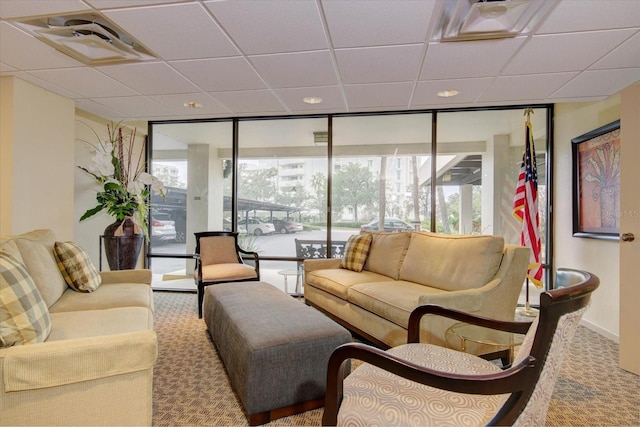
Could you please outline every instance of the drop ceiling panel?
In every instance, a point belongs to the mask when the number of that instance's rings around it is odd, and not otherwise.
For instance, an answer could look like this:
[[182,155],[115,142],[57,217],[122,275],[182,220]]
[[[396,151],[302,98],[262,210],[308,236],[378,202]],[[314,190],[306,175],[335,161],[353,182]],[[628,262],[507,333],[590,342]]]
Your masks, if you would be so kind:
[[537,34],[556,33],[564,33],[578,31],[600,30],[618,28],[637,27],[640,22],[640,1],[634,0],[579,0],[565,0],[560,2],[551,15],[542,23]]
[[638,32],[620,46],[616,48],[590,67],[591,70],[598,69],[629,68],[630,67],[640,67],[640,32]]
[[169,62],[169,64],[204,91],[218,91],[239,90],[262,89],[266,88],[264,83],[245,58],[239,57],[233,58],[209,59],[200,60]]
[[105,15],[120,26],[149,49],[167,60],[233,56],[239,54],[236,49],[201,5],[196,3],[184,3],[173,5],[104,11]]
[[214,15],[243,53],[249,55],[326,49],[328,44],[316,2],[312,1],[244,0],[246,1],[226,2],[210,1],[205,3],[206,7],[212,11]]
[[72,12],[81,12],[90,9],[86,4],[79,0],[59,0],[53,1],[33,0],[7,1],[5,0],[0,2],[0,18],[6,19],[30,16],[64,14]]
[[[41,42],[32,36],[13,26],[5,22],[0,22],[0,57],[3,63],[20,70],[32,70],[81,66],[82,64],[59,52],[53,48]],[[29,51],[29,55],[24,53]]]
[[[95,99],[96,101],[105,106],[123,113],[125,117],[129,117],[133,119],[139,119],[144,116],[166,116],[172,113],[171,109],[165,107],[144,96],[131,96],[127,97],[108,97]],[[144,114],[139,113],[144,112]]]
[[[273,90],[277,95],[285,104],[292,113],[312,113],[320,111],[345,112],[347,108],[341,88],[337,86],[327,86],[307,88],[299,88],[281,89]],[[322,98],[322,103],[318,104],[308,104],[303,102],[303,98],[307,96],[314,96]]]
[[97,97],[120,96],[134,95],[136,92],[124,85],[92,68],[69,68],[67,69],[61,69],[34,71],[28,73],[32,75],[69,91],[76,93],[81,97],[86,98]]
[[509,39],[466,42],[433,43],[429,44],[419,80],[482,77],[498,75],[501,70],[518,49],[525,42],[526,38],[520,37]]
[[20,72],[15,74],[17,77],[25,81],[33,84],[37,86],[50,91],[70,99],[74,99],[81,98],[79,94],[69,91],[47,81],[41,79],[35,76],[31,75],[27,72]]
[[129,7],[133,7],[153,5],[184,2],[193,1],[191,0],[84,0],[95,8],[103,9],[116,8],[120,8],[124,6]]
[[165,63],[156,62],[158,63],[141,63],[109,66],[105,67],[97,67],[98,70],[130,87],[134,87],[140,92],[148,95],[199,92],[199,88]]
[[329,50],[308,52],[279,54],[270,55],[252,56],[249,59],[259,73],[271,88],[283,88],[304,86],[308,87],[334,85],[338,82]]
[[[493,81],[493,78],[476,78],[472,79],[439,80],[435,81],[418,82],[413,98],[412,107],[421,107],[430,106],[449,107],[451,103],[474,103],[479,97]],[[438,92],[453,89],[458,90],[459,94],[452,98],[446,98],[438,97]]]
[[270,90],[255,90],[253,91],[215,92],[210,94],[215,98],[230,111],[234,111],[240,114],[251,114],[260,115],[270,113],[286,114],[289,112],[286,109],[274,95]]
[[591,32],[535,36],[520,50],[516,56],[507,66],[504,71],[504,75],[530,74],[582,70],[587,68],[631,36],[636,30],[613,30]]
[[556,73],[552,74],[542,74],[526,76],[506,76],[496,78],[492,85],[480,96],[479,101],[484,102],[499,101],[497,100],[515,101],[519,99],[540,101],[547,98],[553,93],[577,75],[577,73]]
[[550,96],[553,99],[557,99],[587,97],[605,97],[612,93],[616,93],[628,86],[640,80],[640,68],[626,68],[628,69],[610,70],[603,70],[587,71],[582,73],[576,78]]
[[406,82],[404,83],[371,84],[345,85],[344,89],[347,99],[347,103],[351,111],[366,108],[380,108],[381,105],[397,108],[397,107],[408,108],[410,98],[413,88],[413,83]]
[[424,45],[403,45],[401,46],[378,47],[368,48],[338,49],[335,52],[338,69],[344,84],[370,83],[415,81],[423,56]]
[[374,2],[352,1],[331,1],[322,3],[333,46],[337,48],[392,45],[421,43],[425,41],[429,22],[435,2],[417,1],[398,1],[380,0]]
[[121,112],[115,109],[110,108],[91,99],[77,99],[76,102],[76,108],[86,111],[90,112],[101,117],[108,118],[112,120],[123,120],[128,118]]
[[[211,114],[216,115],[225,114],[229,114],[230,110],[226,108],[210,96],[206,94],[198,93],[180,94],[157,95],[149,97],[154,101],[162,106],[173,114],[176,115],[182,114],[187,116],[196,115],[204,115]],[[198,108],[188,108],[183,104],[193,102],[202,105]]]

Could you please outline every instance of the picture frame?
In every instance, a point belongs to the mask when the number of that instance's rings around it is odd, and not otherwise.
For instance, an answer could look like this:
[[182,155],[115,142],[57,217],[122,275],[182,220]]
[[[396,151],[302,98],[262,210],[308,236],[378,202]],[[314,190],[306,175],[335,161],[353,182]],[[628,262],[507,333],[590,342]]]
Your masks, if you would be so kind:
[[619,240],[620,200],[620,119],[572,139],[573,236],[609,240]]

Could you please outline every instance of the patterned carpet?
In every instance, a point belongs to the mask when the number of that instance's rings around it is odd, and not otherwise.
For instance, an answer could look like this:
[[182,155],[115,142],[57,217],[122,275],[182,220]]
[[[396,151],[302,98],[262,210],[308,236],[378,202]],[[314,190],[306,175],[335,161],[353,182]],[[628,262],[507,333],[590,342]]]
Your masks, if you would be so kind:
[[[154,295],[156,307],[155,322],[159,343],[159,354],[154,376],[154,426],[244,426],[248,425],[240,404],[229,383],[227,375],[207,332],[203,321],[196,316],[196,295],[192,293],[155,291]],[[571,353],[563,365],[554,393],[547,419],[548,426],[640,426],[640,377],[617,368],[618,347],[615,343],[583,327],[579,327],[571,348]],[[266,426],[321,426],[322,409],[318,409],[273,421]]]

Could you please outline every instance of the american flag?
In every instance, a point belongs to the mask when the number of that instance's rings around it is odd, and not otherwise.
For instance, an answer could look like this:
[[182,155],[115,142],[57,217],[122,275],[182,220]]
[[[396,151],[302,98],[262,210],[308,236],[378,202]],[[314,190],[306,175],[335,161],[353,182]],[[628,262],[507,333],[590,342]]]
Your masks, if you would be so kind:
[[526,123],[525,144],[525,149],[519,175],[513,204],[514,208],[514,216],[522,223],[521,238],[521,245],[531,249],[529,266],[527,276],[537,287],[542,288],[542,283],[543,269],[541,259],[541,244],[539,226],[539,220],[537,194],[537,187],[538,185],[532,125],[528,119]]

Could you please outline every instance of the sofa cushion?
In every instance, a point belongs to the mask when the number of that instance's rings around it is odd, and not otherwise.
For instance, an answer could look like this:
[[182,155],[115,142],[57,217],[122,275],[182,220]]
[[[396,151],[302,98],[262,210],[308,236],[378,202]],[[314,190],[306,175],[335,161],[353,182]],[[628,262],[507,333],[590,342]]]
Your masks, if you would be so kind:
[[399,279],[399,274],[401,265],[405,256],[411,234],[411,232],[372,232],[373,238],[367,259],[363,270],[365,270],[384,275],[395,280]]
[[83,292],[92,292],[100,286],[101,278],[99,273],[87,253],[79,246],[72,242],[55,242],[54,247],[54,254],[58,262],[58,267],[66,282],[74,291]]
[[362,308],[394,323],[404,328],[407,328],[409,317],[412,310],[419,305],[419,298],[421,295],[447,292],[445,291],[406,281],[395,281],[393,282],[383,282],[363,283],[352,286],[348,289],[347,296],[348,301]]
[[479,288],[489,282],[495,275],[499,268],[502,258],[504,247],[504,239],[500,236],[478,235],[453,235],[418,232],[414,232],[411,237],[410,243],[400,271],[400,279],[418,283],[444,290],[451,291]]
[[15,345],[44,342],[50,334],[51,328],[51,320],[48,309],[35,284],[21,263],[5,252],[0,251],[0,347],[7,347]]
[[153,314],[149,309],[141,307],[123,307],[99,310],[91,310],[67,312],[52,312],[51,317],[53,326],[47,342],[118,334],[153,329]]
[[68,289],[54,305],[48,309],[52,313],[75,311],[98,310],[122,307],[143,307],[149,309],[153,309],[153,292],[150,286],[145,284],[131,283],[115,283],[113,284],[102,284],[96,291],[89,293],[81,293]]
[[389,281],[389,277],[368,271],[356,272],[346,269],[336,268],[334,269],[325,269],[309,271],[305,273],[305,283],[345,300],[347,299],[347,292],[350,286],[362,283],[374,282]]
[[26,269],[38,288],[41,295],[48,307],[51,307],[60,297],[68,287],[57,266],[57,262],[54,256],[54,246],[56,239],[54,233],[50,230],[43,229],[41,230],[36,230],[14,237],[16,244],[22,255]]
[[17,246],[15,240],[11,237],[0,238],[0,250],[1,250],[12,256],[19,262],[24,266],[24,262],[21,255],[20,251]]
[[372,241],[372,237],[371,233],[362,233],[364,234],[350,236],[345,246],[345,251],[341,263],[341,267],[357,272],[362,271],[369,252],[370,246]]

